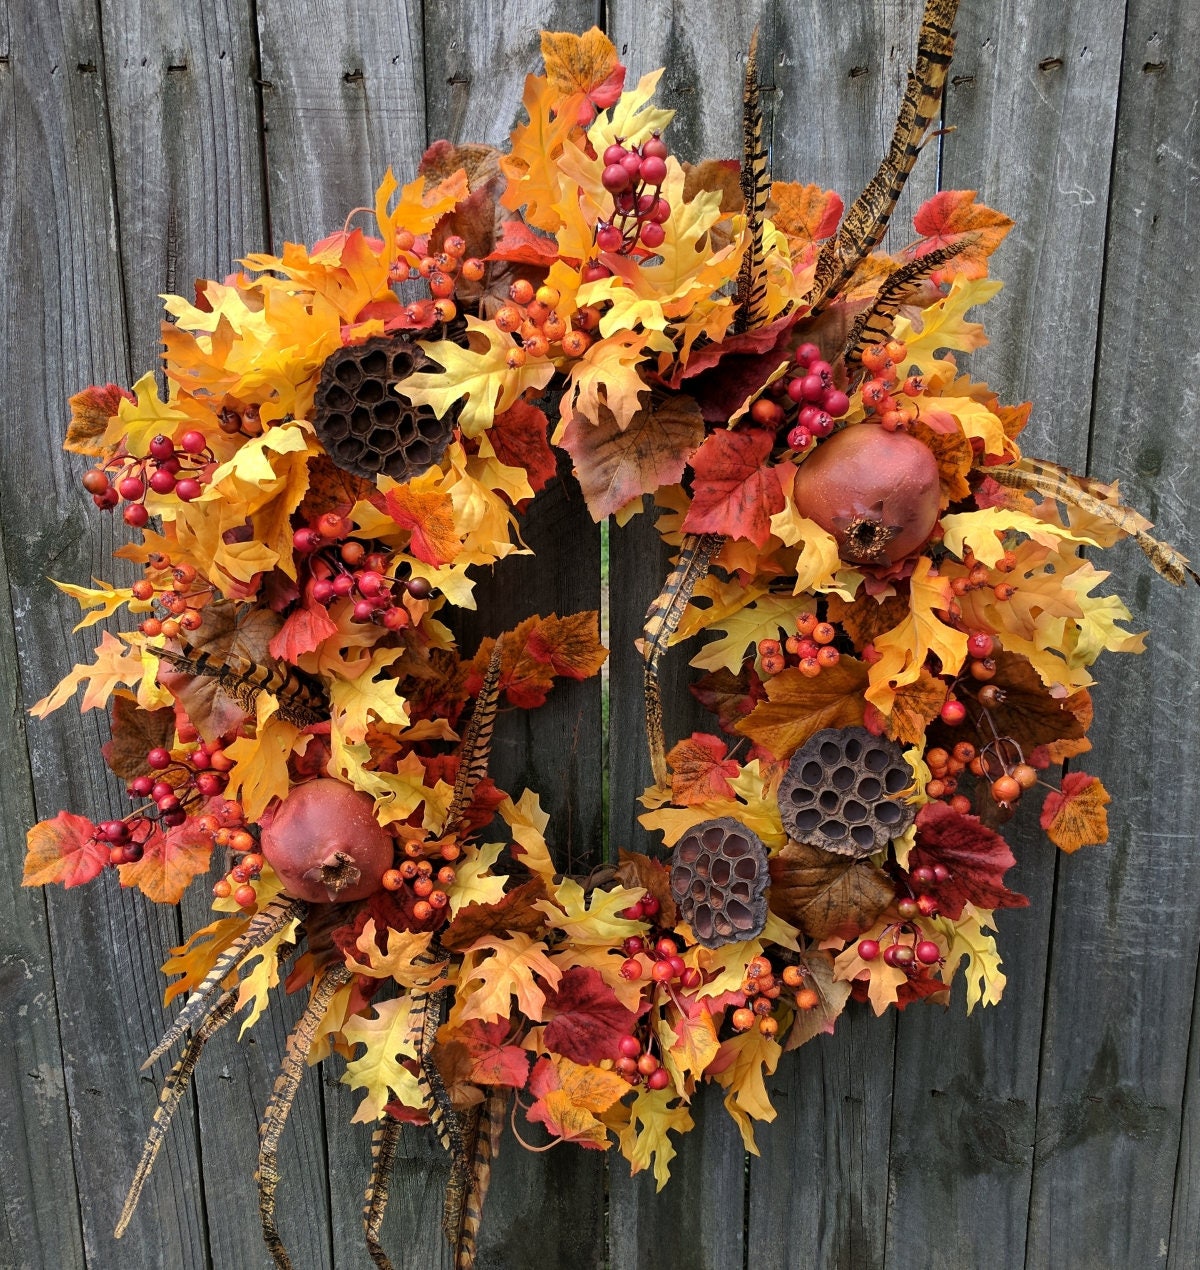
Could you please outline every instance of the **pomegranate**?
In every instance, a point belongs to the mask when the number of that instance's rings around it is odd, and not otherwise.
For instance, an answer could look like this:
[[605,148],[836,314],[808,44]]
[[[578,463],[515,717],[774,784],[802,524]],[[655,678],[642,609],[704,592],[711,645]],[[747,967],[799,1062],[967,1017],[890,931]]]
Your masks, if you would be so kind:
[[320,778],[295,787],[272,814],[262,820],[261,852],[281,878],[288,894],[315,903],[362,900],[379,890],[384,872],[393,865],[394,840],[375,820],[373,798],[342,782],[331,778]]
[[939,473],[934,454],[921,441],[904,432],[888,432],[878,425],[864,424],[845,428],[822,443],[796,473],[793,496],[799,513],[820,525],[836,538],[840,557],[851,564],[887,567],[896,563],[925,543],[936,523],[940,505]]

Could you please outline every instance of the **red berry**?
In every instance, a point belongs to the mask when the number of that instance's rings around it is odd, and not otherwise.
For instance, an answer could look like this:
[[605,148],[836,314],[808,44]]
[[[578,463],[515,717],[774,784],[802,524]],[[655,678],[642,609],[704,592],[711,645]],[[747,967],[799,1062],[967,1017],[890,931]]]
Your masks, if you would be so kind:
[[640,904],[646,917],[652,918],[658,914],[660,910],[660,902],[655,896],[648,894],[641,899]]
[[614,143],[606,148],[602,157],[605,166],[619,165],[629,152],[621,143]]
[[643,969],[640,961],[636,957],[632,957],[624,961],[619,971],[620,975],[625,979],[631,981],[636,981],[642,977]]
[[823,410],[818,410],[808,425],[814,436],[823,438],[831,434],[834,428],[834,421],[830,414]]
[[916,916],[919,910],[916,900],[909,897],[901,898],[897,903],[897,911],[902,918],[910,919]]
[[175,453],[175,446],[172,439],[162,434],[158,434],[151,441],[149,445],[149,452],[152,457],[160,462],[172,458]]
[[[622,231],[615,226],[607,225],[598,229],[596,237],[597,246],[603,250],[616,251],[620,249],[624,241]],[[601,277],[608,276],[611,271],[605,268]],[[593,278],[587,278],[588,282]]]
[[155,747],[149,751],[146,757],[147,765],[153,769],[160,770],[167,768],[171,763],[171,756],[168,750],[163,747]]
[[117,489],[122,499],[133,501],[141,498],[145,491],[145,484],[139,476],[125,476],[117,483]]
[[675,973],[671,965],[670,961],[665,960],[656,962],[652,967],[651,974],[652,978],[657,982],[665,982],[673,978]]
[[630,936],[624,940],[622,946],[627,956],[635,956],[645,950],[645,941],[639,936]]
[[967,713],[965,705],[955,698],[950,698],[941,706],[940,715],[943,722],[951,726],[957,726],[965,721]]
[[928,866],[920,866],[912,870],[911,877],[912,881],[920,887],[926,887],[933,884],[934,880],[934,876],[933,869]]
[[984,631],[977,631],[969,635],[967,642],[967,652],[971,657],[980,658],[990,657],[994,650],[995,642],[992,636]]
[[252,905],[256,902],[256,892],[254,887],[247,884],[243,884],[238,886],[234,893],[235,902],[242,907],[248,907]]
[[654,1055],[647,1053],[642,1053],[637,1059],[637,1067],[639,1072],[644,1076],[649,1076],[659,1069],[659,1061]]
[[621,1055],[636,1059],[642,1053],[642,1046],[640,1041],[633,1035],[622,1037],[618,1044],[618,1048]]
[[871,939],[864,939],[859,942],[857,949],[858,954],[861,959],[868,962],[877,958],[879,954],[880,948],[878,941]]
[[667,168],[663,158],[656,155],[642,158],[640,166],[640,176],[647,184],[656,187],[661,186],[667,176]]
[[679,977],[681,987],[686,990],[691,991],[699,987],[703,982],[703,977],[700,971],[694,968],[686,968]]
[[808,402],[815,403],[820,402],[825,395],[826,387],[822,378],[818,375],[810,373],[803,378],[801,386],[802,399]]
[[150,476],[149,483],[151,490],[161,495],[167,495],[173,492],[177,484],[176,476],[171,472],[160,467]]
[[659,158],[664,159],[669,155],[669,150],[659,133],[655,132],[641,147],[641,152],[644,158]]
[[916,959],[928,965],[936,964],[940,959],[940,949],[934,941],[924,940],[916,944],[915,953]]
[[934,896],[930,894],[922,894],[918,899],[918,907],[921,914],[926,917],[931,917],[937,914],[938,908],[938,902]]
[[630,174],[623,165],[619,162],[605,167],[601,179],[603,186],[611,193],[618,193],[625,190],[629,186],[631,178]]
[[149,513],[144,505],[140,503],[131,503],[124,508],[123,519],[130,527],[139,528],[143,527],[149,522]]
[[826,392],[821,402],[821,406],[827,414],[836,419],[845,415],[849,409],[849,398],[843,391],[832,389]]
[[795,451],[801,452],[808,448],[812,441],[812,432],[806,427],[798,425],[791,430],[788,435],[788,447]]
[[650,1090],[659,1091],[665,1089],[670,1083],[670,1078],[669,1074],[665,1068],[660,1067],[648,1076],[646,1082]]
[[655,946],[655,951],[658,956],[668,958],[677,955],[679,951],[676,941],[668,937],[662,937],[657,942]]
[[815,343],[807,342],[798,347],[795,354],[796,361],[801,365],[807,367],[813,362],[819,360],[821,356],[821,350]]
[[206,439],[203,433],[197,430],[190,430],[185,432],[180,440],[181,447],[185,452],[193,455],[202,453],[207,447]]
[[641,241],[649,249],[657,249],[665,241],[665,232],[661,224],[652,221],[643,225],[640,232]]
[[110,487],[109,478],[105,472],[99,469],[92,469],[85,473],[82,479],[83,488],[89,493],[95,495],[103,495]]
[[185,477],[177,482],[174,492],[181,501],[189,502],[198,497],[202,491],[200,483],[193,478]]

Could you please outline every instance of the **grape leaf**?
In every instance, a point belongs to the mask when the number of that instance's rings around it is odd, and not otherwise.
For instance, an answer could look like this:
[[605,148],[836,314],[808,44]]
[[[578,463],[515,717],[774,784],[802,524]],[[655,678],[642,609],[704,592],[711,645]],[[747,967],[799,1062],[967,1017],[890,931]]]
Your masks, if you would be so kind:
[[213,837],[189,820],[163,833],[157,830],[145,841],[143,857],[135,862],[121,865],[118,870],[122,886],[129,887],[135,886],[153,902],[177,905],[193,878],[207,871],[213,847]]
[[1082,846],[1103,844],[1109,839],[1106,807],[1111,799],[1100,780],[1084,773],[1072,771],[1064,776],[1059,791],[1051,791],[1045,798],[1040,817],[1040,824],[1054,843],[1065,852],[1072,853]]
[[842,627],[859,651],[880,635],[893,628],[907,616],[909,606],[906,596],[895,594],[880,598],[862,589],[851,602],[834,593],[827,597],[829,621]]
[[597,673],[609,654],[599,641],[599,613],[595,610],[574,613],[560,619],[556,614],[537,619],[527,638],[526,646],[531,656],[537,661],[550,666],[554,674],[581,681]]
[[773,182],[771,189],[771,200],[776,205],[772,218],[775,227],[787,236],[793,258],[802,256],[804,249],[831,237],[837,230],[844,206],[842,198],[834,191],[822,189],[819,185],[804,185],[794,182]]
[[1014,224],[1010,218],[982,204],[975,204],[976,190],[943,190],[928,200],[914,214],[914,227],[922,240],[903,250],[902,259],[916,259],[966,239],[970,241],[964,250],[933,272],[932,280],[940,285],[957,276],[973,280],[987,275],[987,257],[997,248]]
[[774,442],[774,434],[761,428],[739,431],[716,431],[710,435],[692,457],[693,481],[693,500],[682,525],[687,532],[720,534],[727,537],[748,539],[761,549],[771,535],[770,517],[783,509],[786,502],[777,471],[767,461]]
[[595,1064],[618,1057],[618,1043],[622,1037],[630,1034],[637,1020],[637,1013],[625,1008],[595,968],[576,967],[566,971],[556,989],[546,994],[545,1016],[550,1020],[543,1035],[545,1048],[581,1064]]
[[672,800],[676,805],[687,806],[718,798],[734,798],[728,781],[741,771],[737,762],[726,758],[727,747],[723,741],[711,735],[697,732],[677,743],[667,755],[667,763],[672,772],[671,781]]
[[619,852],[619,866],[616,871],[616,876],[623,886],[631,890],[641,888],[658,900],[660,906],[656,921],[664,930],[673,928],[677,920],[677,907],[671,893],[669,871],[664,865],[639,851],[628,851],[622,848]]
[[161,747],[170,750],[175,733],[175,712],[170,709],[144,710],[129,697],[119,694],[114,698],[111,714],[111,739],[102,745],[101,752],[106,763],[116,776],[127,782],[152,771],[145,758],[150,750]]
[[302,655],[316,651],[327,639],[339,632],[339,627],[330,616],[327,607],[313,599],[314,578],[309,577],[305,584],[300,605],[293,609],[268,644],[268,651],[273,658],[295,664]]
[[923,666],[917,680],[896,690],[886,732],[889,739],[908,745],[921,745],[924,741],[927,727],[937,717],[946,699],[948,690],[945,681],[933,675]]
[[100,457],[111,453],[112,448],[99,444],[99,440],[105,433],[111,418],[117,414],[121,400],[134,403],[135,399],[129,391],[115,384],[110,383],[103,385],[91,385],[69,398],[71,416],[63,448],[76,453]]
[[617,512],[633,499],[679,481],[690,458],[704,439],[704,420],[692,397],[676,393],[665,400],[640,408],[623,429],[607,405],[599,405],[595,422],[580,412],[571,415],[559,443],[569,452],[592,518],[599,521]]
[[480,1084],[510,1086],[518,1089],[525,1086],[529,1073],[530,1052],[518,1045],[507,1043],[511,1030],[508,1019],[491,1024],[476,1020],[454,1025],[444,1025],[438,1032],[438,1045],[454,1042],[464,1046],[471,1059],[469,1079]]
[[527,1113],[530,1121],[543,1124],[554,1137],[594,1149],[608,1149],[607,1128],[596,1116],[612,1107],[628,1089],[627,1083],[617,1073],[588,1065],[581,1065],[559,1055],[540,1058],[529,1075],[529,1090],[537,1099]]
[[382,501],[387,515],[400,526],[411,531],[408,550],[421,561],[436,567],[449,563],[459,554],[462,544],[455,518],[455,508],[451,496],[439,487],[444,475],[439,468],[435,467],[403,484],[394,484],[387,488]]
[[689,690],[705,709],[715,713],[723,731],[732,732],[737,721],[752,710],[757,702],[765,699],[766,694],[761,680],[754,670],[752,661],[748,661],[737,675],[725,666],[706,674],[689,685]]
[[810,678],[793,666],[765,681],[766,700],[756,705],[750,713],[736,723],[734,730],[750,738],[780,760],[787,759],[815,733],[825,728],[858,726],[862,725],[868,669],[866,664],[850,656],[843,656],[834,666],[823,668],[820,675]]
[[547,439],[549,423],[546,414],[539,408],[520,398],[508,410],[496,415],[492,426],[480,440],[480,452],[486,454],[489,450],[503,464],[524,469],[527,474],[530,487],[535,493],[544,488],[557,475],[557,461]]
[[591,122],[597,109],[607,109],[617,103],[624,85],[626,69],[619,61],[615,46],[600,29],[594,26],[581,36],[563,32],[541,32],[541,46],[547,80],[563,100],[558,108],[559,113],[573,114],[577,123],[585,125]]
[[916,821],[916,838],[908,857],[907,868],[943,866],[950,872],[946,881],[933,883],[925,888],[937,900],[939,913],[955,921],[960,916],[966,903],[986,910],[1028,906],[1029,898],[1009,890],[1003,883],[1004,874],[1017,862],[1008,845],[1000,835],[982,824],[978,817],[957,812],[942,802],[931,802],[919,810]]
[[26,832],[27,851],[22,880],[23,886],[38,886],[57,881],[69,888],[92,881],[109,861],[109,844],[94,840],[95,826],[89,819],[61,810],[54,818],[39,822]]
[[895,897],[895,889],[886,874],[869,860],[855,860],[829,853],[816,846],[791,841],[769,861],[771,881],[769,896],[770,908],[813,939],[853,938],[872,926]]

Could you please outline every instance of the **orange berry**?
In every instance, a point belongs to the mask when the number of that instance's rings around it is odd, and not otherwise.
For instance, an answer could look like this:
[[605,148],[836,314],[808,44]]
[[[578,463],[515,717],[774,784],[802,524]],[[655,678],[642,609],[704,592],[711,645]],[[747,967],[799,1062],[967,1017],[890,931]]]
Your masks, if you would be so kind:
[[382,876],[381,883],[384,889],[390,891],[396,891],[400,889],[404,880],[399,870],[395,869],[390,869],[385,871]]
[[494,322],[501,331],[508,333],[516,331],[520,326],[523,320],[523,316],[518,309],[509,304],[500,308],[495,315]]
[[972,807],[970,799],[964,795],[956,794],[951,800],[949,804],[952,810],[964,815],[970,814]]
[[430,276],[429,283],[430,292],[433,296],[443,298],[454,295],[455,284],[453,278],[441,272],[435,272]]
[[766,1036],[771,1037],[775,1036],[778,1031],[778,1022],[772,1017],[764,1017],[759,1020],[759,1032]]
[[228,878],[220,878],[213,886],[212,891],[215,898],[227,898],[232,892],[232,887]]
[[799,666],[801,673],[807,677],[816,677],[820,674],[822,667],[820,662],[814,657],[806,657],[801,659]]
[[955,758],[962,764],[967,764],[975,757],[976,753],[975,747],[971,742],[964,741],[955,744],[953,752]]
[[796,620],[797,629],[800,635],[804,637],[811,637],[818,623],[816,615],[810,612],[804,612],[799,615]]
[[821,666],[827,668],[836,665],[840,659],[840,651],[831,645],[821,646],[817,654],[816,659]]
[[521,347],[512,347],[506,355],[506,364],[509,369],[518,369],[525,365],[527,357],[525,348]]
[[926,763],[931,769],[940,768],[945,769],[948,763],[949,755],[945,748],[938,747],[929,749],[925,756]]
[[430,902],[426,900],[418,900],[413,907],[413,918],[418,922],[422,923],[427,921],[433,916],[433,908]]
[[883,347],[888,359],[894,363],[899,364],[907,356],[907,346],[903,341],[892,339],[887,342]]
[[455,234],[447,236],[443,243],[443,250],[452,257],[459,258],[464,257],[467,245],[465,239],[459,235]]
[[591,341],[585,332],[581,330],[572,330],[565,333],[560,340],[563,353],[570,357],[580,357],[587,351]]
[[545,357],[549,350],[549,341],[544,334],[535,334],[525,338],[524,342],[525,352],[535,357]]
[[764,674],[771,676],[781,673],[786,667],[786,661],[781,654],[764,654],[760,660],[761,668]]
[[800,986],[803,982],[803,975],[799,967],[795,965],[787,965],[782,972],[782,977],[783,981],[787,986],[795,988]]
[[764,976],[771,976],[771,963],[765,956],[757,955],[746,966],[746,977],[757,980]]
[[560,341],[567,331],[567,325],[557,313],[551,312],[543,324],[542,330],[545,337],[551,342]]
[[996,599],[1002,602],[1009,601],[1016,592],[1016,588],[1009,584],[1004,583],[994,586],[993,591]]
[[535,296],[537,303],[549,309],[554,309],[560,301],[560,292],[555,288],[546,284],[544,284],[537,289]]
[[535,292],[531,283],[525,279],[518,279],[509,286],[509,297],[516,304],[526,306],[534,299]]
[[1023,791],[1033,788],[1038,783],[1038,774],[1036,769],[1028,764],[1022,763],[1014,766],[1011,775]]
[[433,309],[436,319],[444,323],[452,321],[457,315],[458,311],[454,302],[449,299],[439,299],[434,304]]
[[255,888],[248,884],[243,884],[238,886],[234,892],[234,898],[236,903],[241,907],[246,908],[255,904],[257,898]]
[[776,639],[768,639],[766,638],[759,641],[758,646],[758,650],[761,655],[767,655],[778,654],[781,650],[780,642]]
[[824,645],[831,644],[837,634],[834,628],[829,622],[821,622],[816,624],[811,633],[811,638],[818,644]]
[[473,282],[482,280],[485,274],[485,263],[475,257],[464,259],[461,269],[461,275],[465,280]]
[[241,853],[252,851],[255,845],[255,840],[252,835],[244,830],[238,830],[232,834],[229,845],[236,852]]
[[397,249],[401,251],[408,251],[413,247],[415,240],[414,235],[409,231],[405,229],[398,229],[395,233],[394,243]]
[[938,799],[944,796],[946,792],[946,784],[942,779],[934,778],[927,782],[925,790],[927,796],[933,799]]
[[819,995],[813,988],[805,988],[796,994],[796,1003],[799,1008],[805,1010],[809,1010],[815,1008],[819,1003]]
[[750,1029],[753,1025],[755,1020],[755,1016],[752,1010],[746,1007],[742,1007],[735,1010],[732,1015],[731,1022],[734,1029],[739,1032],[744,1032]]
[[1012,776],[1004,775],[993,781],[991,785],[991,792],[993,797],[998,804],[1005,806],[1009,805],[1019,799],[1022,792],[1022,787]]

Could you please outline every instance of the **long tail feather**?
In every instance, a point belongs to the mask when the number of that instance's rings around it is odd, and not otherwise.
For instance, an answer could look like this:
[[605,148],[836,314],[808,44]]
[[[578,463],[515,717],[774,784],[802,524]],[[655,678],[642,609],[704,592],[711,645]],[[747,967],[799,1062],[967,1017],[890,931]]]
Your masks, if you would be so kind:
[[740,179],[747,220],[748,240],[739,275],[737,293],[738,315],[735,329],[743,331],[762,326],[768,319],[767,287],[764,244],[765,212],[770,192],[770,183],[758,71],[757,51],[759,31],[756,27],[751,40],[747,60],[743,94],[743,153]]
[[307,902],[282,895],[262,909],[249,923],[247,927],[220,956],[205,978],[191,995],[180,1012],[141,1067],[146,1070],[175,1044],[193,1024],[205,1014],[209,1003],[228,974],[255,949],[265,943],[294,918],[302,917],[307,910]]
[[327,716],[327,706],[323,698],[293,673],[279,666],[265,666],[237,654],[230,654],[223,660],[216,660],[207,652],[198,652],[185,642],[182,653],[166,648],[154,648],[153,653],[187,675],[214,678],[225,692],[246,709],[253,710],[259,695],[265,691],[275,695],[279,703],[278,716],[297,727],[307,727]]
[[668,781],[658,665],[696,586],[707,573],[712,560],[719,552],[725,540],[719,534],[685,535],[678,560],[657,598],[648,609],[644,626],[643,648],[647,738],[654,777],[658,784],[665,785]]
[[459,765],[451,804],[446,816],[445,827],[447,832],[453,832],[463,818],[471,802],[476,786],[487,774],[499,697],[499,679],[501,666],[503,635],[495,644],[471,718],[459,750]]
[[[424,990],[414,987],[410,992],[410,1007],[405,1048],[418,1056],[416,1079],[430,1117],[430,1122],[443,1148],[453,1153],[456,1115],[451,1103],[440,1074],[433,1060],[432,1051],[441,1022],[447,989]],[[415,959],[415,964],[433,965],[437,959],[434,949]]]
[[292,1263],[275,1225],[275,1193],[279,1182],[278,1163],[278,1147],[298,1088],[307,1065],[307,1058],[317,1029],[335,993],[350,979],[351,975],[343,964],[335,964],[328,969],[314,990],[307,1006],[288,1038],[285,1055],[260,1127],[260,1147],[256,1174],[259,1190],[260,1212],[264,1240],[278,1270],[293,1270]]
[[1112,491],[1107,487],[1050,462],[1026,457],[1015,464],[987,469],[987,475],[1001,485],[1028,490],[1077,507],[1110,523],[1135,542],[1159,574],[1176,586],[1185,585],[1188,577],[1200,584],[1200,575],[1192,568],[1188,559],[1175,548],[1150,534],[1143,517],[1125,505],[1109,500]]
[[882,238],[920,150],[927,130],[938,112],[942,91],[954,48],[953,24],[959,0],[927,0],[919,37],[915,69],[911,70],[890,147],[875,176],[850,208],[837,234],[823,247],[817,261],[813,288],[808,301],[815,313],[842,288],[862,260]]
[[456,1167],[448,1184],[443,1219],[443,1229],[453,1250],[455,1270],[474,1270],[477,1256],[477,1241],[482,1219],[482,1209],[490,1183],[493,1159],[497,1152],[507,1098],[505,1094],[493,1090],[487,1098],[483,1107],[473,1109],[469,1153],[462,1162],[462,1167]]
[[126,1230],[136,1208],[144,1185],[149,1176],[174,1115],[185,1095],[193,1072],[208,1041],[235,1015],[237,992],[230,989],[222,995],[207,1013],[181,1056],[166,1077],[160,1093],[160,1100],[145,1141],[142,1154],[114,1232],[116,1238],[120,1238]]
[[402,1126],[400,1121],[386,1114],[376,1125],[371,1146],[372,1170],[364,1201],[363,1216],[367,1249],[375,1265],[382,1270],[392,1270],[391,1263],[381,1245],[380,1236],[390,1190],[390,1182],[399,1143]]

